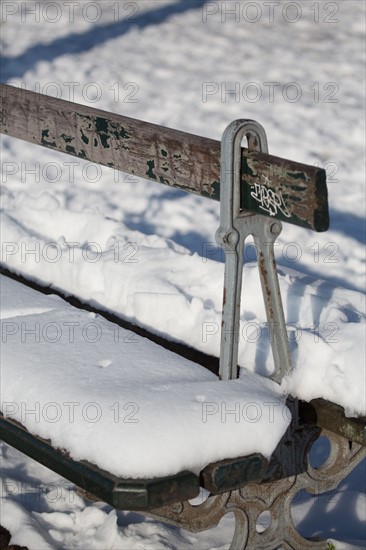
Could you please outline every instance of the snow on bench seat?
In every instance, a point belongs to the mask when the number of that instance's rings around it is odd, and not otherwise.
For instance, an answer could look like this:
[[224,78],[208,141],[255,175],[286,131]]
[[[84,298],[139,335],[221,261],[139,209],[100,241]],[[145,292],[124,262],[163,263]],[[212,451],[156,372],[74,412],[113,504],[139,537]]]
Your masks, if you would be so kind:
[[249,455],[256,451],[269,458],[288,426],[290,414],[285,405],[285,398],[275,383],[251,373],[238,380],[222,382],[204,368],[163,349],[151,342],[117,327],[100,316],[76,309],[54,296],[45,296],[10,279],[1,277],[2,348],[1,353],[2,375],[1,410],[5,416],[18,421],[34,434],[50,440],[55,447],[67,449],[75,460],[85,459],[117,476],[139,478],[172,475],[186,469],[197,473],[210,463],[223,459]]
[[[80,208],[78,212],[62,207],[50,193],[44,193],[36,199],[25,192],[22,197],[14,199],[6,194],[1,220],[2,238],[5,244],[2,248],[2,261],[11,270],[33,278],[43,284],[50,284],[87,302],[97,304],[153,332],[186,344],[209,355],[219,356],[224,264],[211,258],[213,243],[207,242],[206,257],[201,257],[171,240],[130,230],[123,223],[108,219],[99,212]],[[291,339],[293,373],[283,380],[283,391],[306,401],[321,398],[344,407],[347,416],[366,416],[366,380],[364,339],[365,331],[365,301],[362,293],[335,286],[331,283],[281,266],[279,270],[279,279],[287,326]],[[241,324],[239,348],[239,365],[269,377],[273,371],[273,361],[268,349],[268,334],[259,278],[255,264],[247,263],[243,275],[244,284],[241,311]],[[86,261],[81,243],[97,243],[103,252],[97,261]],[[28,254],[24,262],[24,250],[39,250],[39,254]],[[70,248],[64,241],[81,245]],[[53,253],[58,261],[48,261]],[[56,247],[52,254],[52,242]]]

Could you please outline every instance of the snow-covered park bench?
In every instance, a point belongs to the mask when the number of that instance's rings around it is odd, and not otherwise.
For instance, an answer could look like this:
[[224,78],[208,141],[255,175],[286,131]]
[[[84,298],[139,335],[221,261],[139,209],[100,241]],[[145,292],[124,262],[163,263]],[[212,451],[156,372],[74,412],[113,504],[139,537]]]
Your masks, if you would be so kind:
[[[59,359],[52,354],[52,346],[32,346],[26,354],[3,344],[1,439],[69,480],[80,488],[119,509],[140,511],[192,531],[202,531],[217,525],[226,513],[234,512],[236,527],[231,549],[325,548],[325,542],[304,539],[292,524],[291,502],[301,489],[316,494],[334,489],[365,456],[366,435],[365,418],[347,418],[341,405],[320,398],[307,402],[285,395],[280,381],[291,374],[291,359],[273,248],[284,221],[316,231],[326,231],[329,224],[325,170],[269,155],[264,129],[252,120],[238,120],[228,126],[221,143],[208,139],[1,84],[1,133],[215,200],[220,200],[220,225],[215,239],[226,250],[219,376],[146,340],[131,350],[108,339],[102,343],[118,368],[99,368],[94,379],[70,342],[63,345]],[[251,234],[254,240],[275,368],[270,380],[253,373],[238,375],[238,349],[244,241]],[[34,292],[35,307],[29,313],[77,321],[87,313],[62,304],[60,299]],[[104,412],[81,433],[77,407],[79,391]],[[47,423],[21,410],[23,405],[30,410],[38,404],[43,412],[52,403],[68,405],[68,415]],[[330,440],[330,455],[321,467],[313,467],[309,460],[310,448],[322,434]],[[17,282],[9,279],[3,283],[5,311],[14,311],[14,295],[23,296]],[[258,518],[267,511],[271,521],[265,530],[258,529]],[[200,494],[201,487],[210,494],[201,504],[189,502]],[[128,404],[122,411],[116,406],[119,402]],[[246,136],[248,149],[240,144]],[[134,418],[136,403],[140,414]]]

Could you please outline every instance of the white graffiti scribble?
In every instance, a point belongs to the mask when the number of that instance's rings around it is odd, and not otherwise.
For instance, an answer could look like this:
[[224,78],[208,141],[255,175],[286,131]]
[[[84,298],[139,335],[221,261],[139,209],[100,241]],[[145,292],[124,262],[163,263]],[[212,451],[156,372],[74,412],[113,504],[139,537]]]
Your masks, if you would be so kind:
[[264,175],[262,176],[265,180],[265,184],[260,183],[256,183],[251,186],[251,197],[255,199],[260,205],[259,208],[265,211],[271,216],[276,216],[279,210],[283,215],[287,217],[291,217],[291,215],[288,211],[282,196],[282,193],[277,193],[271,189],[269,189],[264,185],[272,182]]

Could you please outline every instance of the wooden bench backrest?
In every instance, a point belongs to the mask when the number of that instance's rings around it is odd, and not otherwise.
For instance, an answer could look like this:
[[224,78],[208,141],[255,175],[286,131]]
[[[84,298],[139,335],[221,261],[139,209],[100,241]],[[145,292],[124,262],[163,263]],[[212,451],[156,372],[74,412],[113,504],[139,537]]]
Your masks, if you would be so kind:
[[[172,129],[36,93],[0,83],[1,108],[0,119],[0,132],[7,135],[40,145],[118,170],[201,195],[216,200],[220,200],[220,142]],[[247,210],[318,231],[327,231],[329,220],[325,171],[318,167],[310,166],[242,148],[242,181],[241,206]]]

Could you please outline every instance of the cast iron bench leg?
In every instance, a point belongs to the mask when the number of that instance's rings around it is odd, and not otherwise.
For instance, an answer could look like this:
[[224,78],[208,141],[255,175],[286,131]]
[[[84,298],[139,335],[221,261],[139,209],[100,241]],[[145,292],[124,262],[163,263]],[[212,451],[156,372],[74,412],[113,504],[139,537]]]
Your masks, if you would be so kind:
[[[302,473],[266,483],[251,483],[243,488],[217,495],[211,495],[200,505],[194,506],[188,502],[181,503],[168,507],[152,510],[148,515],[194,532],[204,531],[216,526],[225,514],[233,512],[235,516],[235,531],[230,550],[274,550],[278,548],[296,550],[305,549],[326,550],[326,540],[309,540],[300,535],[293,523],[291,512],[291,504],[298,493],[303,490],[314,495],[319,495],[337,488],[340,483],[366,456],[366,447],[349,441],[345,438],[323,429],[320,434],[328,437],[330,444],[330,453],[325,463],[317,468],[312,467],[308,460],[309,448],[319,434],[319,429],[316,434],[309,429],[306,437],[306,428],[300,428],[292,432],[292,443],[296,458],[297,466]],[[270,526],[259,534],[256,527],[259,515],[267,510],[271,516]],[[282,445],[288,447],[289,439]],[[278,451],[286,452],[284,448]]]

